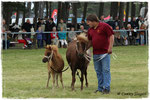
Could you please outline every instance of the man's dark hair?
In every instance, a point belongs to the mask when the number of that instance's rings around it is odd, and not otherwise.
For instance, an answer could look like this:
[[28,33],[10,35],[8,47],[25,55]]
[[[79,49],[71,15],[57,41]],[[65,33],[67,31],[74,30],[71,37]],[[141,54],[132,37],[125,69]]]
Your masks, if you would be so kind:
[[89,14],[91,15],[88,15],[87,19],[85,20],[93,22],[96,21],[94,22],[99,22],[99,20],[97,16],[98,15],[93,14]]

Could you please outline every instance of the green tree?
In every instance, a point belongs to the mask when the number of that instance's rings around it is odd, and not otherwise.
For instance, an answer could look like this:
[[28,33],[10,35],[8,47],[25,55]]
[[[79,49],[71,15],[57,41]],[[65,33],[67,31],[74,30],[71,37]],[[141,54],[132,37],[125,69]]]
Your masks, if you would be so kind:
[[26,9],[23,2],[2,2],[2,13],[3,17],[6,21],[6,25],[8,26],[11,22],[12,11],[13,13],[14,11],[17,12],[16,20],[16,24],[18,24],[19,17],[19,13],[20,11],[24,11]]
[[[23,12],[22,24],[22,26],[24,22],[25,24],[25,19],[26,9],[24,9]],[[25,5],[25,1],[23,4],[24,8],[26,8]]]
[[52,2],[49,2],[49,16],[48,14],[49,18],[51,18],[52,12]]
[[58,25],[58,24],[61,18],[61,11],[62,3],[60,2],[58,2],[58,8],[57,21],[57,27]]
[[136,7],[134,3],[135,2],[131,2],[131,18],[132,20],[134,16],[135,18]]
[[36,31],[37,29],[37,24],[38,12],[39,6],[39,2],[34,2],[34,15],[35,15],[34,20],[34,24],[35,26],[34,27]]
[[112,16],[114,20],[118,13],[118,2],[113,2],[112,1],[111,5],[110,9],[111,7],[110,12],[110,16]]
[[84,3],[83,16],[84,21],[86,17],[86,16],[88,3],[86,2]]
[[77,30],[77,7],[78,3],[72,3],[73,15],[72,24],[75,25],[75,30]]
[[128,23],[128,19],[129,13],[129,2],[127,2],[126,5],[126,12],[125,23],[125,27]]
[[27,2],[26,5],[27,3],[27,9],[26,7],[27,11],[25,16],[27,17],[30,17],[31,13],[31,2]]
[[104,13],[103,14],[104,9],[104,2],[100,2],[99,5],[99,19]]
[[49,4],[46,0],[45,5],[46,3],[46,17],[48,17],[49,11]]
[[119,11],[119,17],[120,23],[120,27],[123,27],[123,23],[124,11],[124,2],[120,2]]

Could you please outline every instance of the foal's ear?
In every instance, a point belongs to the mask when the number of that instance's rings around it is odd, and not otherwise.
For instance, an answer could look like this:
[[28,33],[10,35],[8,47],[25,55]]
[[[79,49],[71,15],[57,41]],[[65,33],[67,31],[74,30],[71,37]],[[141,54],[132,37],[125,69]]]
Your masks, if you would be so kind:
[[58,50],[58,47],[55,45],[51,45],[52,50],[55,52],[59,51]]
[[51,50],[51,48],[52,50],[51,45],[48,45],[44,48]]
[[49,47],[49,45],[45,46],[45,49],[48,49]]

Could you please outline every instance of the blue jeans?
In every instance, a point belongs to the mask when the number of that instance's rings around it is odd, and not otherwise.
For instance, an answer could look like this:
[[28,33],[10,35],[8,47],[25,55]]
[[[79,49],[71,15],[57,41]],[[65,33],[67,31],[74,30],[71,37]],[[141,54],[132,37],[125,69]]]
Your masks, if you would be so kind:
[[[7,49],[9,49],[10,44],[10,40],[7,40]],[[5,40],[3,40],[3,49],[5,49]]]
[[37,39],[37,42],[38,48],[42,48],[42,39]]
[[145,44],[144,43],[144,35],[140,35],[141,41],[141,45]]
[[110,91],[110,84],[111,80],[110,67],[110,55],[109,54],[105,56],[102,60],[98,61],[97,62],[97,58],[101,57],[103,54],[98,54],[100,55],[93,55],[94,61],[94,67],[97,75],[98,83],[98,89],[99,91],[103,91],[104,89],[108,89],[106,90]]

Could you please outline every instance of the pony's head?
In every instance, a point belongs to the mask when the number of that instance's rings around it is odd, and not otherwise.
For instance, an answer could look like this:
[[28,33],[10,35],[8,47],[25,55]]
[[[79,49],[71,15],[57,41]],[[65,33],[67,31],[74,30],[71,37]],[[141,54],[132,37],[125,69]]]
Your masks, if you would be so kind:
[[45,47],[45,51],[44,55],[45,55],[42,61],[45,63],[49,61],[51,59],[52,59],[53,54],[57,52],[58,50],[57,46],[53,45],[48,45]]
[[81,56],[81,57],[85,54],[87,45],[88,43],[88,39],[86,35],[86,33],[79,33],[81,34],[77,36],[77,39],[76,50],[79,56]]

